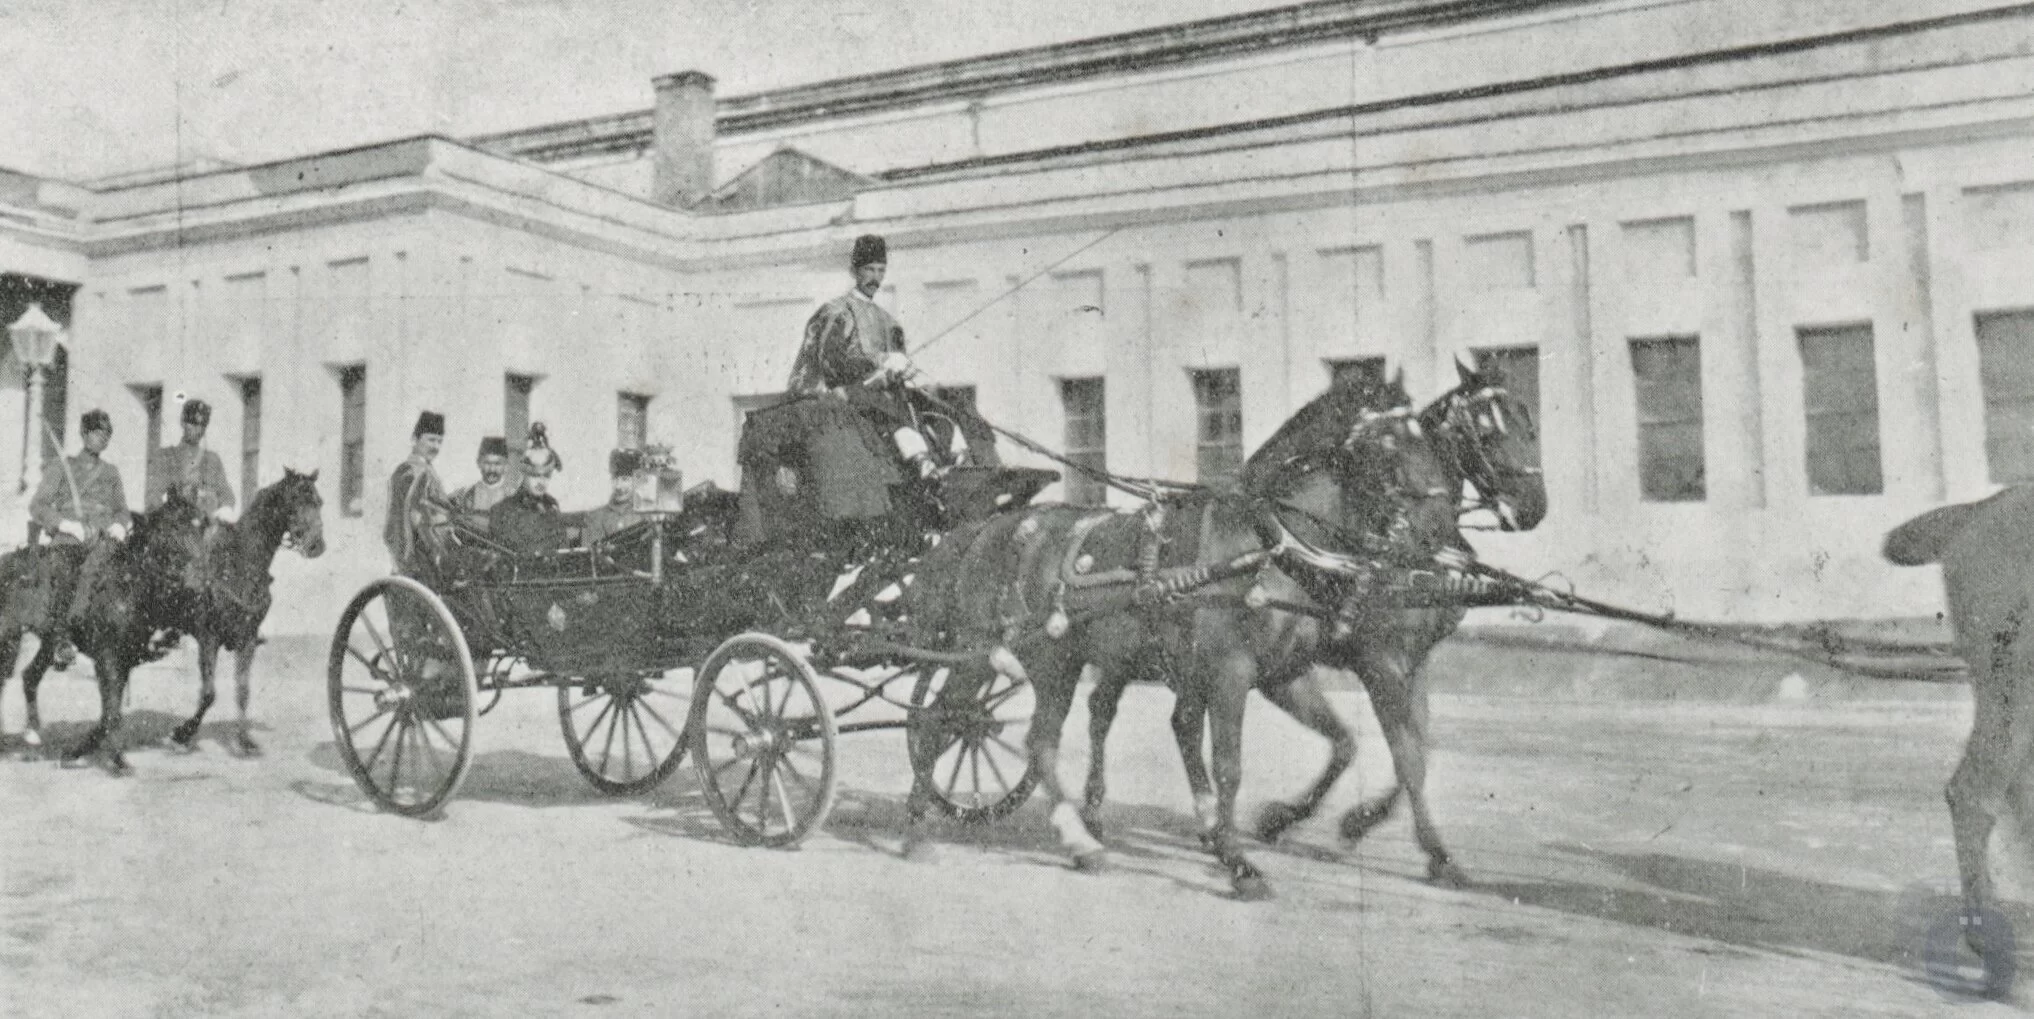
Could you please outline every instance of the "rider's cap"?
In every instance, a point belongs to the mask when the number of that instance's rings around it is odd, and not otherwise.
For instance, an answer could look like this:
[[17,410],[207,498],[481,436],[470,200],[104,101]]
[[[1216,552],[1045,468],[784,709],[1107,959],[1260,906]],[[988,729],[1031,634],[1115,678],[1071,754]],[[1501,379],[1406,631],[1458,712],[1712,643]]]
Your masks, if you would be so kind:
[[413,430],[413,438],[429,435],[435,435],[442,438],[445,432],[445,421],[442,414],[428,410],[421,412]]
[[86,412],[80,417],[80,433],[101,430],[110,432],[112,428],[110,416],[107,412],[101,409],[93,409]]
[[859,268],[864,265],[876,263],[887,263],[887,247],[885,239],[879,235],[867,234],[856,238],[851,259],[851,268]]
[[483,438],[480,443],[478,453],[479,457],[496,456],[508,457],[509,451],[505,438],[500,436],[489,436]]
[[635,474],[640,470],[643,462],[643,455],[639,450],[628,448],[614,449],[610,455],[610,473],[614,478]]
[[208,425],[212,412],[211,406],[201,399],[191,399],[186,402],[181,413],[181,420],[183,424]]

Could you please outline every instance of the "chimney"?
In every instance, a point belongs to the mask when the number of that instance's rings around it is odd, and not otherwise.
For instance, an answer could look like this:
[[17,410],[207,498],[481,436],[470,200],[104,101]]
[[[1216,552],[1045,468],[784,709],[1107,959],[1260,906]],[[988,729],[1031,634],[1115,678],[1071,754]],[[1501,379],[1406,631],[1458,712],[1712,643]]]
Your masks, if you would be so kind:
[[656,101],[653,117],[653,201],[682,208],[697,203],[712,191],[714,179],[715,102],[713,77],[699,71],[687,70],[654,78]]

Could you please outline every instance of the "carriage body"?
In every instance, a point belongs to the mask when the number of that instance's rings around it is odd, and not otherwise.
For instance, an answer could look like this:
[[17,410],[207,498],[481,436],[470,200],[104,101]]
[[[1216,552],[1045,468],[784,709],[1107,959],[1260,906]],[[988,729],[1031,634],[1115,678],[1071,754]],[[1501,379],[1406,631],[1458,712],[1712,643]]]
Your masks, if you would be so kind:
[[[641,792],[663,781],[692,749],[709,804],[743,842],[792,845],[824,820],[832,802],[832,741],[839,730],[940,726],[960,716],[922,710],[937,702],[953,652],[902,645],[901,592],[914,562],[954,523],[1027,504],[1057,473],[1001,466],[984,440],[953,425],[927,433],[952,453],[936,477],[908,478],[868,419],[840,400],[800,400],[757,412],[743,431],[739,494],[705,487],[680,503],[668,478],[638,485],[652,503],[642,522],[587,547],[520,555],[426,505],[405,514],[423,552],[403,574],[371,582],[342,614],[329,661],[334,734],[357,784],[386,809],[413,816],[434,813],[457,789],[471,760],[475,723],[511,688],[555,687],[561,728],[575,765],[603,793]],[[913,769],[928,767],[957,742],[939,732],[912,732]],[[908,719],[836,724],[833,715],[875,703],[901,707]],[[852,690],[845,702],[821,689],[824,675]],[[997,803],[1020,804],[1019,789],[1005,788]],[[801,772],[798,753],[818,753]]]

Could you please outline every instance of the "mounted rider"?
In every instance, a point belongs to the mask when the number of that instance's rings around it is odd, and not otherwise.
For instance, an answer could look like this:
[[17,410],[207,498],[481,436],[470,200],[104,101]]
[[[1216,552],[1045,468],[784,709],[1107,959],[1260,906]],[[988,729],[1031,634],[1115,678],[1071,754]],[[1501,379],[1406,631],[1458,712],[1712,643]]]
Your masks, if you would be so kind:
[[[42,556],[45,584],[37,585],[49,595],[42,615],[45,627],[54,631],[56,662],[63,667],[76,658],[69,631],[81,622],[89,602],[129,530],[131,518],[118,468],[101,458],[113,435],[110,415],[96,408],[80,416],[82,451],[59,462],[57,470],[45,470],[29,506],[31,519],[47,534],[52,545],[84,545],[87,550],[75,572],[63,569],[69,558],[50,554]],[[59,603],[67,605],[61,621],[51,611]]]

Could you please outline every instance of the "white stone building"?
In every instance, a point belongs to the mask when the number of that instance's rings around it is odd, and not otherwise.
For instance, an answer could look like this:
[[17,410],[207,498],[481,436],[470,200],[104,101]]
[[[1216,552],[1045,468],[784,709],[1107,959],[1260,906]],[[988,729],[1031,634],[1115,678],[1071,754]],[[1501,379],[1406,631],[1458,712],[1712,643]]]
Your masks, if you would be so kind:
[[[1893,569],[1877,557],[1882,532],[1914,512],[2034,476],[2034,4],[1968,0],[1785,3],[1744,0],[1325,0],[1266,12],[730,98],[695,71],[658,79],[652,109],[474,139],[417,138],[269,164],[92,183],[0,177],[0,315],[38,299],[70,327],[66,361],[43,402],[68,435],[86,406],[116,417],[115,456],[138,493],[147,440],[174,441],[177,393],[213,402],[212,445],[266,482],[285,465],[321,469],[332,551],[321,565],[281,564],[273,631],[323,631],[350,590],[385,567],[378,538],[385,486],[419,408],[442,410],[451,423],[441,474],[463,484],[478,438],[544,419],[565,459],[564,502],[598,502],[606,449],[643,437],[680,446],[689,478],[730,485],[738,416],[781,387],[806,313],[843,288],[851,237],[877,231],[891,240],[890,301],[938,384],[970,387],[987,417],[1130,474],[1192,479],[1256,444],[1337,370],[1401,369],[1420,398],[1446,388],[1452,358],[1496,360],[1539,405],[1552,512],[1536,533],[1478,539],[1488,557],[1529,575],[1557,569],[1596,597],[1695,616],[1771,620],[1932,615],[1941,599],[1932,571]],[[0,366],[0,477],[33,479],[39,467],[18,361]],[[0,484],[7,534],[20,534],[22,496]]]

